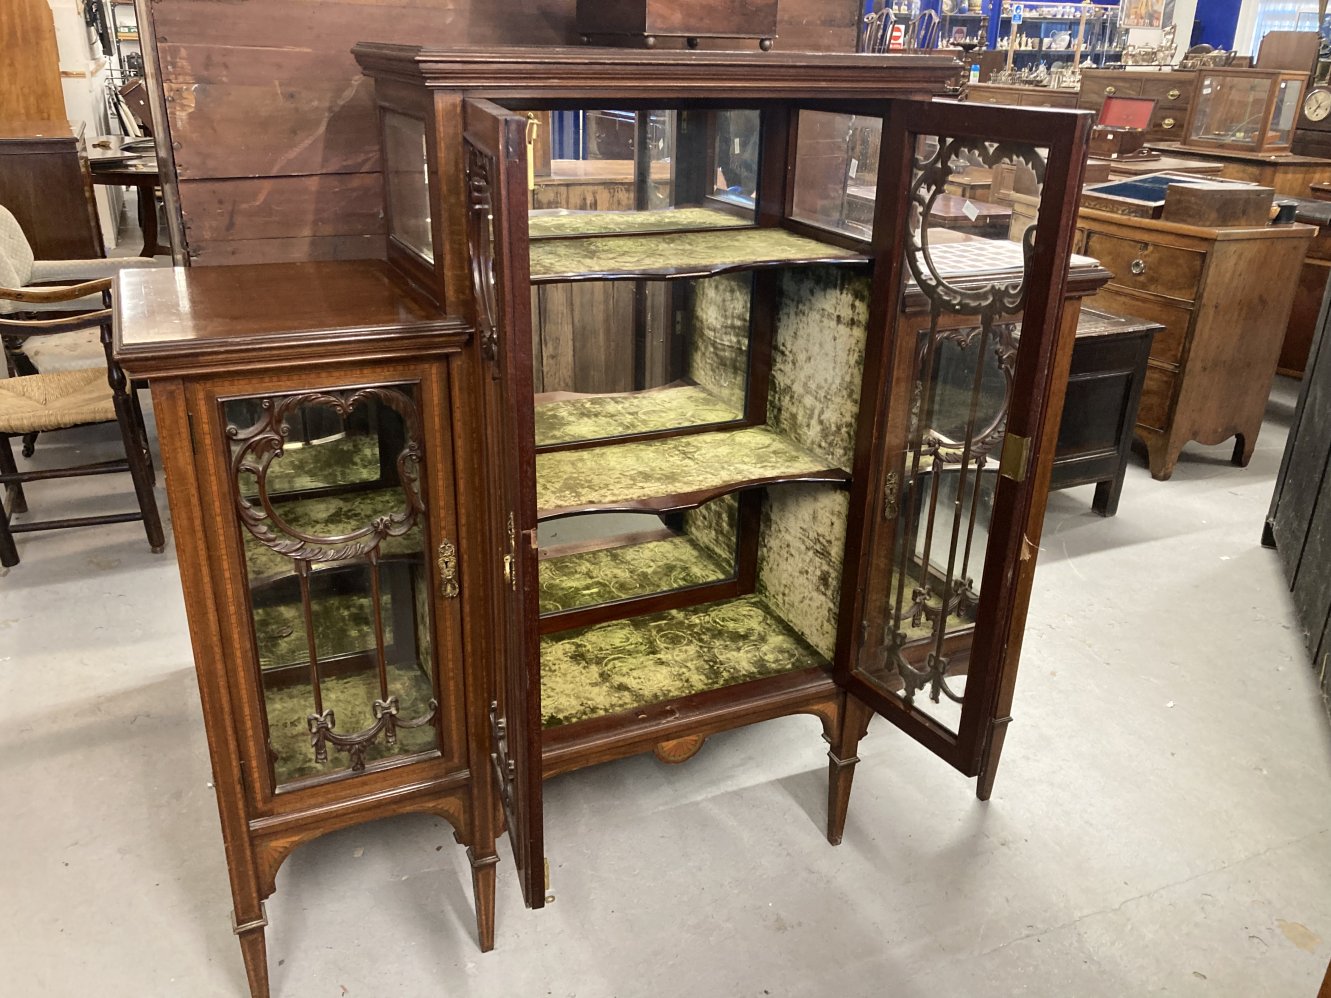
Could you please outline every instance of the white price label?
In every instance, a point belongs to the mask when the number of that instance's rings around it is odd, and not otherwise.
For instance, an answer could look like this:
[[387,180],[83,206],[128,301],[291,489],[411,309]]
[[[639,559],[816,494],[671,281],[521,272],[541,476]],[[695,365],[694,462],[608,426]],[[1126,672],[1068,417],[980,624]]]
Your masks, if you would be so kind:
[[962,211],[971,222],[975,222],[979,215],[979,211],[968,198],[963,204]]
[[857,176],[858,170],[858,160],[853,157],[850,161],[848,173],[850,179],[854,180]]

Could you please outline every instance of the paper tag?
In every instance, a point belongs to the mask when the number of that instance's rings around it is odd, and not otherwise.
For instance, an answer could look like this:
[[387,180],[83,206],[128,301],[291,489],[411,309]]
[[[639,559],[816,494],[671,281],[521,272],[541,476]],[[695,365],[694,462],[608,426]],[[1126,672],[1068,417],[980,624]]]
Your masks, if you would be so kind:
[[850,179],[854,180],[857,176],[858,168],[858,160],[853,157],[850,161],[848,173]]
[[969,199],[964,202],[962,207],[962,211],[971,222],[975,222],[979,215],[979,211]]

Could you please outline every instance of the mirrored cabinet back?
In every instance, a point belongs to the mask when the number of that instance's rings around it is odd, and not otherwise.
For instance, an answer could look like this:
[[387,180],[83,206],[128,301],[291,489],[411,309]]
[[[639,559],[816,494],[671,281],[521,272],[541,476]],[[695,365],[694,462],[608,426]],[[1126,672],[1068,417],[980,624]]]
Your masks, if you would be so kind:
[[254,997],[268,995],[264,902],[293,847],[337,828],[401,812],[430,812],[450,822],[472,865],[479,946],[493,947],[497,841],[506,832],[528,906],[547,900],[542,785],[551,776],[643,752],[680,764],[718,732],[785,715],[808,715],[828,754],[828,841],[841,841],[859,742],[876,712],[990,792],[1006,729],[1080,301],[1108,276],[1095,262],[1069,253],[1090,115],[931,101],[956,68],[948,57],[563,49],[434,50],[363,43],[354,53],[376,87],[386,210],[385,260],[125,272],[117,295],[117,352],[127,371],[151,381],[233,892],[235,924]]

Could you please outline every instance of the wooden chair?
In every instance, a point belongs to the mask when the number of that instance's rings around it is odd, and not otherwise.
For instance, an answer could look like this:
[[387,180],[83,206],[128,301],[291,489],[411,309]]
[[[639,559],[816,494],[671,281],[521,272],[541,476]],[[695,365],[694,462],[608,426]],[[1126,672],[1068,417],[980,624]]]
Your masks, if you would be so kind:
[[[98,330],[105,363],[99,367],[0,378],[0,499],[8,501],[0,505],[0,566],[11,567],[20,563],[13,535],[25,532],[142,520],[153,553],[164,550],[164,533],[153,490],[154,473],[141,412],[111,351],[111,308],[41,319],[17,319],[0,314],[0,333],[23,341],[93,328]],[[28,511],[24,485],[30,482],[119,472],[130,473],[138,502],[138,511],[17,523],[12,522],[14,516]],[[19,471],[13,454],[11,438],[113,421],[119,425],[126,458],[66,468]],[[0,287],[0,302],[49,305],[66,304],[96,294],[104,306],[109,306],[111,281],[105,278],[68,287],[15,289]]]

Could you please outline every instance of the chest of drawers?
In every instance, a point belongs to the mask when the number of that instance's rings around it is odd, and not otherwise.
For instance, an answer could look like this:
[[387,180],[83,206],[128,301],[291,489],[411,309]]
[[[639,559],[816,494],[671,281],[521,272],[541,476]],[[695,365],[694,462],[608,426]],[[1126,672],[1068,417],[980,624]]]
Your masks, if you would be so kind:
[[1191,441],[1213,446],[1235,436],[1234,463],[1246,467],[1255,446],[1294,295],[1300,267],[1315,229],[1302,225],[1229,228],[1209,228],[1125,217],[1085,208],[1079,213],[1077,251],[1100,260],[1115,276],[1089,303],[1098,310],[1138,316],[1163,326],[1153,341],[1135,431],[1147,448],[1151,473],[1158,481],[1170,478],[1182,448]]
[[1085,70],[1082,75],[1082,81],[1076,107],[1094,111],[1098,114],[1108,97],[1142,97],[1156,100],[1156,107],[1152,115],[1146,138],[1147,142],[1164,141],[1180,138],[1186,124],[1195,78],[1194,72],[1169,72],[1153,73],[1110,70]]

